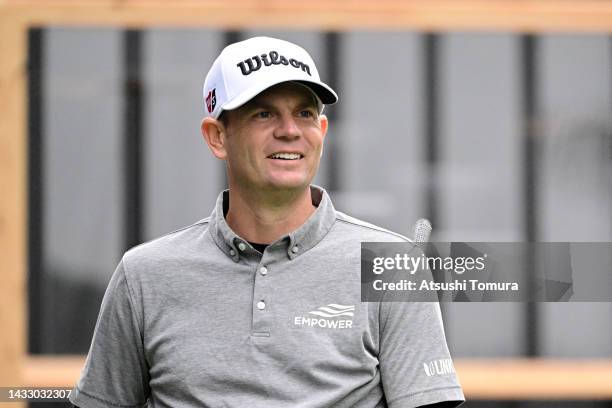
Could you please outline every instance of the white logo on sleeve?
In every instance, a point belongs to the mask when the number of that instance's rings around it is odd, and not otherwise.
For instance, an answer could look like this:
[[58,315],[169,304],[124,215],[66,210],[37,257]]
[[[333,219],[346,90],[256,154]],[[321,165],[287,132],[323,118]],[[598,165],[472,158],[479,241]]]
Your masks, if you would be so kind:
[[294,325],[326,328],[331,329],[341,329],[352,328],[352,318],[354,315],[355,307],[346,305],[334,304],[327,304],[329,305],[319,307],[315,310],[308,312],[308,314],[313,316],[296,316],[294,319]]
[[423,363],[423,367],[425,372],[428,377],[439,375],[446,375],[455,373],[455,369],[451,359],[437,359],[439,360],[434,360],[427,363]]

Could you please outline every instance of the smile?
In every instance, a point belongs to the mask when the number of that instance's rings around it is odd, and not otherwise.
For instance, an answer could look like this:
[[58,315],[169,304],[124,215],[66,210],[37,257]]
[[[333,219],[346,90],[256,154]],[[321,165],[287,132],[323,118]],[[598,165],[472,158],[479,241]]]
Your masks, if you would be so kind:
[[282,152],[278,153],[275,153],[267,157],[272,159],[291,160],[298,160],[304,157],[302,155],[298,153],[289,153]]

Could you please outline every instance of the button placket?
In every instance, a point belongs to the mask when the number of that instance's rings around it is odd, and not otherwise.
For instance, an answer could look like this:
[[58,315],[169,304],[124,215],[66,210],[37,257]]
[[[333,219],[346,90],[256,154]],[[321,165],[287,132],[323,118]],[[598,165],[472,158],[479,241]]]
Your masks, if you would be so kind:
[[254,283],[253,298],[252,334],[257,337],[269,337],[271,328],[274,325],[272,320],[274,314],[270,308],[273,307],[273,299],[271,295],[270,280],[269,282],[270,264],[275,261],[264,255],[258,264],[253,270],[253,285]]

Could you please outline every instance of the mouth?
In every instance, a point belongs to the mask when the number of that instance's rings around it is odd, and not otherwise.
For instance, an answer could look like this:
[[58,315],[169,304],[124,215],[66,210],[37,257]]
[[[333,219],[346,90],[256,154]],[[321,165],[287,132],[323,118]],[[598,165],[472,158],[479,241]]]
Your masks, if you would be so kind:
[[277,160],[285,160],[289,161],[294,160],[298,160],[303,159],[304,155],[297,153],[282,152],[278,152],[268,156],[267,158]]

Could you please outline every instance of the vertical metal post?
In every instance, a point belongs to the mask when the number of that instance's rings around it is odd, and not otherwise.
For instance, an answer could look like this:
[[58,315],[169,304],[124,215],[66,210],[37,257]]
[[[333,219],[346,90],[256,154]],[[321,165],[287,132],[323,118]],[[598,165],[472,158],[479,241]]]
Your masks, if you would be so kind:
[[[537,66],[536,39],[533,35],[527,34],[521,37],[521,44],[523,71],[523,166],[524,206],[524,236],[526,241],[532,243],[538,241],[537,214],[538,203],[537,190],[538,175],[537,168],[537,131],[536,126],[538,101],[536,92],[537,82],[536,70]],[[538,345],[538,312],[537,303],[531,301],[525,303],[525,354],[529,357],[534,357],[539,354]],[[528,277],[526,281],[529,286],[527,293],[533,293],[535,284],[535,276],[537,264],[537,254],[531,244],[526,254],[525,264]]]
[[[341,71],[340,45],[341,40],[339,32],[326,32],[324,35],[324,55],[325,55],[327,71],[324,76],[326,82],[341,95],[340,87],[339,74]],[[342,161],[340,145],[338,138],[340,134],[334,134],[335,137],[326,139],[326,151],[328,171],[327,175],[326,186],[329,191],[338,191],[342,189],[340,176],[340,172]],[[336,123],[338,116],[338,108],[334,105],[330,105],[325,108],[325,114],[331,123]]]
[[[219,51],[220,52],[228,45],[242,40],[243,36],[242,32],[238,31],[226,31],[223,36],[223,42]],[[225,162],[220,162],[221,170],[221,183],[222,189],[228,189],[229,187]]]
[[143,130],[144,115],[143,108],[143,93],[141,76],[142,32],[138,30],[125,30],[124,35],[123,59],[124,63],[124,138],[125,143],[123,160],[124,164],[124,203],[125,249],[141,243],[143,229],[142,222],[144,218],[142,212],[143,208],[142,204],[143,188],[144,149]]
[[43,73],[44,55],[43,51],[45,35],[44,29],[34,28],[28,31],[28,196],[28,317],[28,349],[30,353],[39,353],[43,352],[42,336],[44,312],[42,305],[44,282],[43,257],[44,253],[43,242],[44,233],[43,210],[44,206],[43,175],[44,160],[43,113],[43,90],[44,80]]
[[424,204],[426,216],[436,229],[438,219],[438,208],[437,204],[438,198],[437,168],[438,162],[439,138],[438,88],[438,58],[439,38],[437,34],[433,33],[427,33],[424,37],[424,68],[424,73],[425,129],[424,133],[425,139],[425,145],[426,171],[427,179]]

